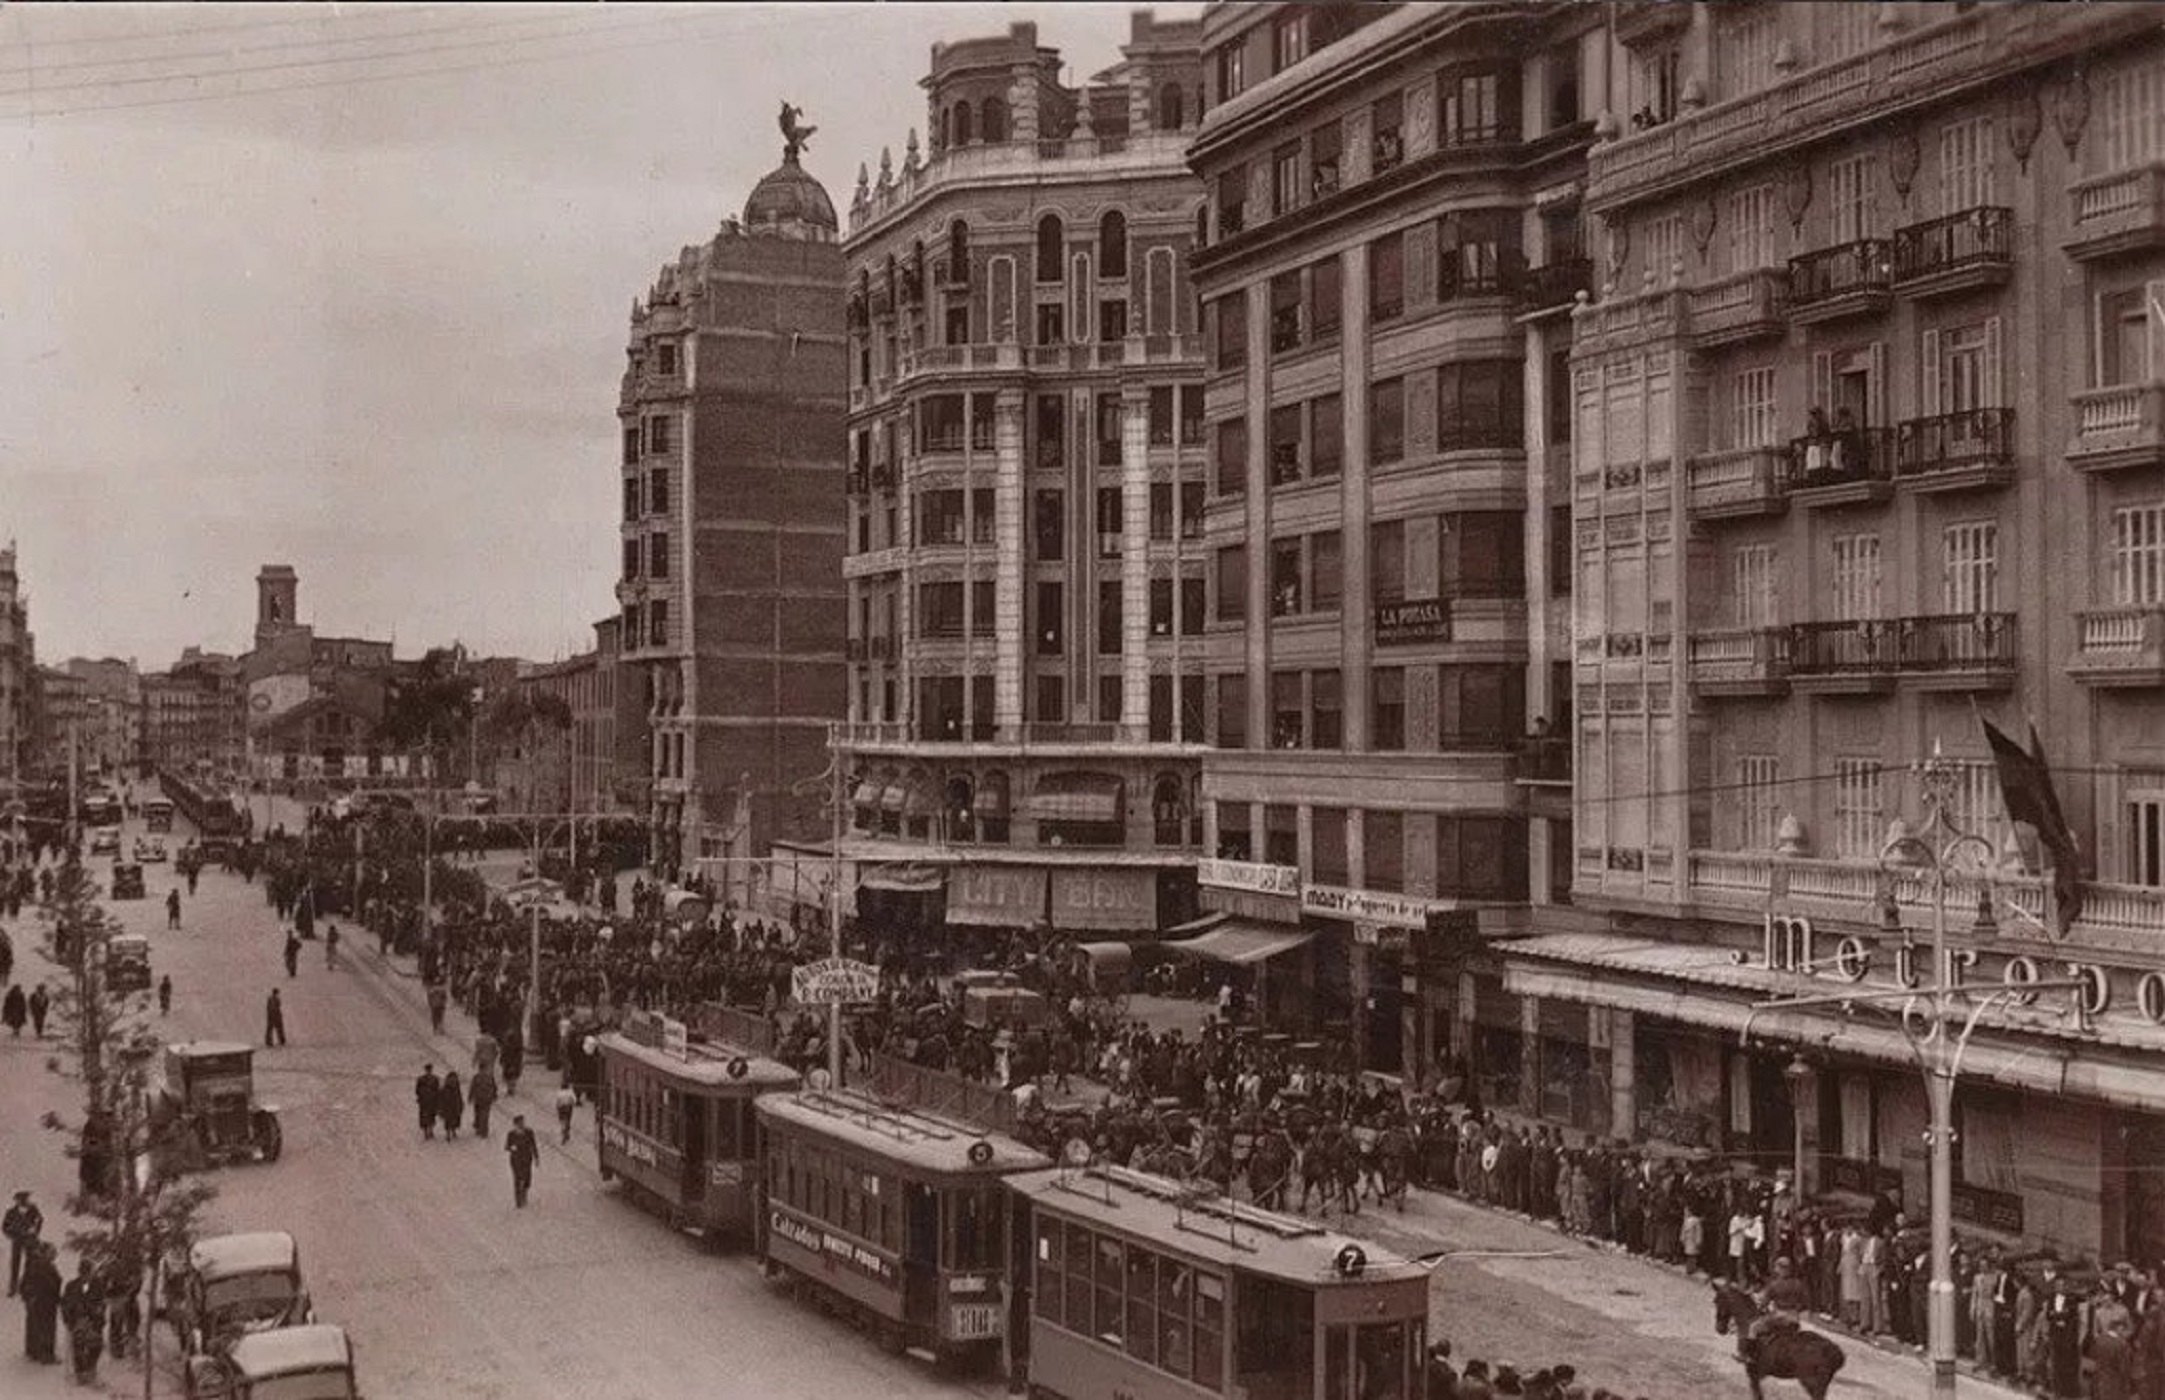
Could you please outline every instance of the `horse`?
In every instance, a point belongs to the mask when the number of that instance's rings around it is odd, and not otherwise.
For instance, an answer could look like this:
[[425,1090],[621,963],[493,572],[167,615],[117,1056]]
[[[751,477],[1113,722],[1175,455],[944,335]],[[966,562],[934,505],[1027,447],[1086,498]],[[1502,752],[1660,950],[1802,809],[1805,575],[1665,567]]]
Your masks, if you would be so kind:
[[1734,1328],[1738,1337],[1738,1357],[1744,1366],[1754,1400],[1762,1400],[1762,1378],[1770,1377],[1796,1381],[1811,1400],[1823,1400],[1834,1378],[1846,1362],[1846,1355],[1837,1343],[1819,1333],[1797,1325],[1754,1340],[1750,1331],[1763,1310],[1748,1290],[1727,1282],[1714,1284],[1716,1331],[1725,1336]]

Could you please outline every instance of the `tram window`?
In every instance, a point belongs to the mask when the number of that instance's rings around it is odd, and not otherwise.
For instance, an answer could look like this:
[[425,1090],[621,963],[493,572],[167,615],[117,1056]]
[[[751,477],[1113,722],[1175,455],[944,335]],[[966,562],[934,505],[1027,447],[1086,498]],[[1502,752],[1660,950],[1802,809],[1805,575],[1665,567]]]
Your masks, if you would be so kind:
[[1168,1258],[1160,1258],[1157,1265],[1158,1366],[1182,1378],[1190,1374],[1193,1362],[1189,1328],[1193,1301],[1194,1272],[1190,1267]]
[[950,1268],[968,1270],[996,1267],[1000,1262],[1002,1241],[1000,1205],[996,1187],[955,1188],[948,1193]]
[[1324,1383],[1321,1395],[1329,1400],[1359,1400],[1350,1383],[1352,1352],[1348,1326],[1335,1325],[1326,1329],[1325,1346]]
[[1130,1354],[1148,1365],[1157,1366],[1157,1317],[1155,1308],[1157,1257],[1148,1250],[1132,1247],[1127,1250],[1126,1317],[1126,1345]]
[[913,1265],[936,1267],[939,1247],[939,1232],[938,1195],[932,1188],[921,1183],[911,1183],[907,1188],[906,1221],[906,1258]]
[[1035,1314],[1057,1325],[1063,1318],[1063,1288],[1064,1235],[1061,1221],[1048,1215],[1040,1215],[1036,1223],[1033,1301]]
[[740,1111],[744,1101],[731,1099],[710,1100],[713,1123],[710,1151],[713,1158],[718,1161],[736,1160],[742,1156],[742,1145],[740,1135]]
[[1298,1393],[1310,1384],[1313,1362],[1311,1351],[1314,1331],[1314,1298],[1308,1288],[1258,1277],[1245,1278],[1235,1300],[1234,1383],[1251,1394]]
[[1095,1309],[1093,1330],[1098,1339],[1116,1347],[1123,1345],[1123,1311],[1124,1249],[1122,1241],[1109,1237],[1099,1237],[1096,1242],[1096,1258],[1094,1274]]
[[681,1147],[681,1131],[678,1094],[665,1086],[661,1092],[661,1123],[665,1141],[672,1147]]
[[1095,1248],[1094,1238],[1086,1228],[1070,1222],[1065,1231],[1067,1250],[1065,1258],[1066,1282],[1065,1326],[1070,1331],[1085,1335],[1091,1333],[1092,1298],[1091,1271]]
[[1407,1388],[1409,1325],[1403,1321],[1360,1325],[1356,1333],[1354,1351],[1354,1388],[1349,1400],[1408,1400]]
[[1209,1274],[1197,1274],[1194,1309],[1194,1366],[1192,1374],[1196,1383],[1214,1391],[1221,1388],[1224,1327],[1224,1283],[1219,1277]]

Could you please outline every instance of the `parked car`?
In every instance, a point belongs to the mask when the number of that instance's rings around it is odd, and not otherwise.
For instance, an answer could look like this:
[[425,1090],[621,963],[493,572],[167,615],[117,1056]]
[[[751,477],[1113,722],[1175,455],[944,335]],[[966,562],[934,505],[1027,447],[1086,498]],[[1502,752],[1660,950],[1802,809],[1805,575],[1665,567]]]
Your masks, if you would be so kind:
[[153,983],[148,939],[140,935],[116,935],[107,940],[105,960],[106,985],[109,992],[122,995],[149,990]]
[[222,1356],[203,1354],[188,1357],[184,1385],[189,1400],[359,1400],[351,1341],[342,1328],[331,1324],[315,1323],[275,1328],[243,1335]]
[[121,832],[117,826],[109,827],[100,826],[91,831],[89,851],[92,856],[103,855],[119,855],[121,848]]
[[243,1335],[312,1322],[315,1318],[292,1234],[282,1231],[254,1231],[200,1239],[181,1261],[168,1259],[160,1292],[162,1315],[172,1324],[187,1355],[224,1356]]
[[135,841],[134,850],[135,859],[139,862],[165,862],[170,858],[165,840],[143,836]]
[[143,870],[139,864],[116,862],[113,867],[110,888],[110,898],[114,900],[138,900],[146,897]]

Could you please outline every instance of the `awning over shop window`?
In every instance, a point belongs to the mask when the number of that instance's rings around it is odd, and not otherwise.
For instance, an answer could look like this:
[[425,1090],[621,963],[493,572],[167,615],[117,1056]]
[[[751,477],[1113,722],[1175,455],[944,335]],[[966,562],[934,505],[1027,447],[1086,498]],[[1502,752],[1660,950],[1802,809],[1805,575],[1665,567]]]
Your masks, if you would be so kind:
[[899,893],[934,893],[940,890],[944,881],[943,871],[935,867],[916,865],[889,865],[870,868],[861,875],[859,883],[862,888]]
[[1235,919],[1228,919],[1196,937],[1159,945],[1166,951],[1184,953],[1227,964],[1249,966],[1301,948],[1313,939],[1314,931],[1292,927],[1276,927]]
[[1032,798],[1032,813],[1041,821],[1089,823],[1117,823],[1121,818],[1122,782],[1117,775],[1101,772],[1075,771],[1050,773],[1040,779]]

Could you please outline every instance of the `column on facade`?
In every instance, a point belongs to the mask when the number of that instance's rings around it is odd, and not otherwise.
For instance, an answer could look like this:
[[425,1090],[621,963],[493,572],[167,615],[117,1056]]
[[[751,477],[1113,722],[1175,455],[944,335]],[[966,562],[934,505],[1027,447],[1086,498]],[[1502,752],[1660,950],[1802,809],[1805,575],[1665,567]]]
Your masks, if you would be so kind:
[[1150,474],[1148,460],[1148,389],[1133,385],[1124,390],[1121,408],[1122,477],[1122,734],[1134,742],[1147,738],[1150,667],[1149,642],[1149,538]]
[[1247,566],[1243,661],[1246,674],[1247,730],[1250,748],[1270,748],[1270,607],[1269,580],[1270,536],[1268,446],[1269,401],[1268,284],[1258,279],[1236,294],[1247,297],[1244,411],[1247,454],[1243,499]]
[[[1552,367],[1547,354],[1545,331],[1538,324],[1526,327],[1522,403],[1526,506],[1524,518],[1528,663],[1525,684],[1526,715],[1520,718],[1530,731],[1534,716],[1554,721],[1558,713],[1552,673],[1552,608],[1558,598],[1556,580],[1549,578],[1551,520],[1548,413]],[[1570,853],[1556,851],[1554,823],[1544,818],[1527,822],[1529,893],[1532,904],[1550,903],[1552,861],[1571,859]]]
[[1033,54],[1028,60],[1015,64],[1011,72],[1008,100],[1009,117],[1014,141],[1033,147],[1041,135],[1039,103],[1039,69]]
[[[1368,300],[1364,290],[1343,296],[1341,346],[1341,586],[1343,627],[1341,636],[1342,720],[1344,747],[1350,752],[1366,752],[1371,745],[1371,661],[1369,620],[1373,611],[1370,556],[1369,425],[1367,420],[1369,367]],[[1358,242],[1343,251],[1342,289],[1363,289],[1368,286],[1367,246]]]
[[1610,1135],[1630,1140],[1636,1138],[1636,1089],[1635,1012],[1612,1008],[1609,1012],[1610,1100]]
[[[1670,810],[1667,820],[1679,893],[1688,889],[1684,879],[1691,829],[1690,815],[1695,779],[1690,769],[1690,726],[1694,708],[1689,666],[1682,663],[1689,653],[1687,594],[1690,550],[1706,548],[1704,536],[1690,527],[1687,456],[1693,449],[1690,433],[1698,416],[1686,410],[1688,404],[1707,402],[1694,387],[1687,393],[1687,379],[1704,375],[1704,365],[1678,338],[1662,356],[1649,356],[1649,379],[1656,365],[1665,359],[1668,372],[1667,425],[1671,484],[1668,508],[1667,596],[1671,601],[1667,630],[1673,663],[1668,669],[1669,750],[1660,756]],[[1656,540],[1645,541],[1649,590],[1655,588]],[[1648,607],[1649,631],[1655,627],[1650,593]],[[1648,714],[1649,736],[1655,731],[1655,716]]]
[[1021,733],[1025,629],[1024,620],[1025,557],[1023,432],[1024,400],[1019,388],[1000,391],[995,410],[995,548],[996,552],[995,597],[995,720],[1000,737],[1011,741]]

